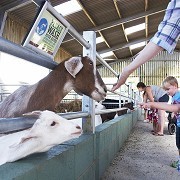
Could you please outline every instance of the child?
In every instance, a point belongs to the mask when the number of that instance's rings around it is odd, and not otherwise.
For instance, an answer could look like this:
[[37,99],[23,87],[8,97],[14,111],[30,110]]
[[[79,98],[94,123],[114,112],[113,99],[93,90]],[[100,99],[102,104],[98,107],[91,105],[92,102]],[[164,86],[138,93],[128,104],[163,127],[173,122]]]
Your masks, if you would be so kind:
[[166,91],[168,95],[172,96],[172,105],[167,104],[158,102],[140,103],[140,105],[144,108],[148,108],[146,107],[152,108],[156,108],[165,110],[173,112],[175,112],[176,119],[177,119],[176,136],[176,145],[178,149],[179,153],[179,157],[177,163],[177,170],[180,171],[180,91],[178,89],[178,82],[176,78],[172,76],[168,76],[163,82],[163,87]]

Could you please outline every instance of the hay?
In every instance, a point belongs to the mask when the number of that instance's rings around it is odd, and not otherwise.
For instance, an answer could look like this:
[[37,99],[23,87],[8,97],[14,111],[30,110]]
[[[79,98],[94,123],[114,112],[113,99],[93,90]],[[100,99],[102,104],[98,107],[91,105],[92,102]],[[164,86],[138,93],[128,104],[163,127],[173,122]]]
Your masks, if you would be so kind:
[[58,113],[73,112],[81,111],[82,109],[82,101],[80,100],[76,100],[78,99],[65,103],[65,102],[60,103],[57,107],[56,105],[55,112]]

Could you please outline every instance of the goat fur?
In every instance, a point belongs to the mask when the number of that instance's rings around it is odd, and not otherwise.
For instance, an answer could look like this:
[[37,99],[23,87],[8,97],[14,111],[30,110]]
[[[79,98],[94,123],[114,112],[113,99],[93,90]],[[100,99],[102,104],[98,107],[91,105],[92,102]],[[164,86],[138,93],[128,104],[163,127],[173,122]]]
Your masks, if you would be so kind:
[[93,63],[91,59],[87,57],[73,57],[61,63],[52,71],[44,78],[40,80],[40,81],[33,85],[27,86],[23,86],[18,89],[13,93],[6,98],[0,105],[0,118],[9,118],[16,117],[20,116],[25,113],[37,110],[47,110],[54,111],[55,108],[66,95],[73,89],[78,93],[86,95],[98,101],[100,101],[104,99],[106,95],[107,90],[105,85],[97,70],[95,72]]
[[36,115],[38,118],[32,127],[31,129],[25,130],[0,137],[0,145],[1,143],[0,150],[0,165],[1,165],[7,162],[12,162],[18,160],[27,156],[34,153],[43,152],[47,151],[52,147],[70,139],[79,137],[82,133],[82,129],[76,124],[72,122],[61,117],[53,112],[49,111],[36,111],[34,112],[26,114],[32,116]]

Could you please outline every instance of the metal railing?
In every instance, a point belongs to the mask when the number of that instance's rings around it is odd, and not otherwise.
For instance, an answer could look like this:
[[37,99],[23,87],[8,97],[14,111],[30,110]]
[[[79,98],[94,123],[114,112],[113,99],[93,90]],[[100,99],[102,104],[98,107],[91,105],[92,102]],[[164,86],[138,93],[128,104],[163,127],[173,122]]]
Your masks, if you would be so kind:
[[[4,52],[23,59],[39,65],[50,69],[54,69],[57,65],[57,63],[53,61],[52,60],[51,58],[38,54],[35,52],[26,48],[16,44],[7,40],[2,37],[0,37],[0,51]],[[97,56],[98,61],[106,67],[117,77],[118,77],[118,73],[113,70],[108,64],[107,62],[102,59],[100,55],[96,52],[95,48],[96,44],[95,41],[96,37],[95,36],[95,32],[89,31],[85,31],[87,32],[83,33],[83,37],[76,31],[74,27],[70,25],[69,32],[83,47],[84,45],[83,51],[83,55],[88,55],[92,60],[93,58],[94,62]],[[91,116],[91,118],[95,118],[95,113],[93,109],[93,103],[92,99],[88,98],[85,96],[83,96],[83,112],[78,112],[78,116],[76,113],[71,114],[72,119],[73,118],[78,117],[84,117]],[[23,118],[0,119],[0,127],[3,127],[4,122],[6,127],[12,127],[13,123],[13,127],[18,126],[20,130],[20,124],[23,123],[23,128],[28,126],[31,125],[32,127],[32,122],[34,122],[34,120],[29,123],[29,119],[26,123],[26,118],[22,117]],[[85,122],[85,131],[94,132],[95,128],[91,123]],[[105,112],[101,111],[101,113],[114,112],[118,110],[114,109],[112,110],[106,110]],[[130,93],[130,89],[129,85],[125,85],[128,87],[128,98],[130,99],[134,99],[129,97]],[[62,16],[61,19],[64,22],[68,23]],[[69,119],[68,115],[62,115],[68,119]],[[89,127],[88,123],[89,124],[94,127]]]
[[22,86],[25,86],[29,84],[6,84],[0,83],[0,102],[4,100],[5,98],[11,94],[12,94],[13,91]]

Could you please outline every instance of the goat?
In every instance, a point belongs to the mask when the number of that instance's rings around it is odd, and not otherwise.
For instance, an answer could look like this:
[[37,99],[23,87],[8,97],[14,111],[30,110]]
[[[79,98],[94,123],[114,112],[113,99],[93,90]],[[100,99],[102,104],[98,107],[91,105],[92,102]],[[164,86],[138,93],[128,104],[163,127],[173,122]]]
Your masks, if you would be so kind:
[[90,58],[86,56],[87,57],[73,57],[67,60],[62,62],[52,71],[44,78],[35,84],[28,86],[23,86],[18,89],[13,93],[6,98],[0,105],[0,118],[9,118],[21,116],[22,114],[36,110],[47,110],[54,111],[55,108],[63,98],[69,92],[73,89],[80,94],[84,94],[88,96],[97,101],[101,101],[105,98],[107,90],[105,85],[97,70],[95,71],[93,62]]
[[7,162],[12,162],[27,156],[34,153],[47,151],[52,147],[70,139],[79,137],[82,133],[82,129],[76,124],[72,122],[61,117],[53,112],[49,111],[46,110],[46,111],[39,112],[41,111],[35,111],[31,113],[30,113],[25,114],[29,116],[37,116],[38,118],[32,127],[32,128],[11,134],[0,137],[0,155],[1,153],[0,160],[0,165],[1,165]]
[[[134,102],[129,102],[125,101],[125,104],[121,105],[121,107],[124,107],[129,108],[127,109],[123,109],[116,112],[112,112],[104,114],[101,114],[102,122],[102,123],[113,119],[118,116],[120,116],[126,114],[127,114],[128,110],[129,109],[132,110],[134,110],[133,103]],[[108,109],[119,108],[119,100],[111,99],[106,99],[101,103]],[[121,102],[122,103],[123,103],[122,99]]]
[[[95,127],[101,124],[102,124],[102,120],[101,115],[95,115]],[[104,108],[106,107],[101,104],[97,102],[95,102],[95,113],[99,110],[106,109]],[[70,120],[70,121],[75,123],[78,124],[82,129],[82,118],[78,118]]]

